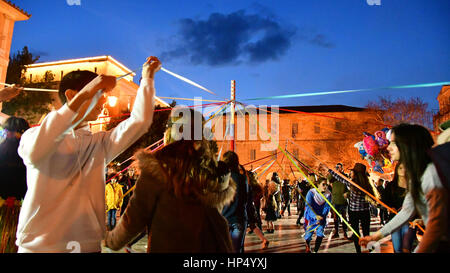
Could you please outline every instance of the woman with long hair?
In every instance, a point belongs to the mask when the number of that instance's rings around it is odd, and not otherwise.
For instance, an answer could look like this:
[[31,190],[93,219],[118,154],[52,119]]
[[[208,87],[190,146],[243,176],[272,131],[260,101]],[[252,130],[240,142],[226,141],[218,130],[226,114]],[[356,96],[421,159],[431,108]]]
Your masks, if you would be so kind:
[[223,162],[227,165],[231,172],[231,178],[236,184],[236,193],[232,202],[223,208],[222,214],[227,220],[232,241],[236,253],[244,253],[244,244],[248,221],[248,209],[250,206],[252,201],[245,169],[239,164],[239,157],[234,151],[227,151],[223,156]]
[[268,239],[264,237],[262,230],[262,224],[261,217],[259,212],[261,204],[260,204],[263,193],[263,189],[259,184],[255,175],[252,171],[246,171],[242,165],[240,165],[242,172],[246,174],[248,182],[249,188],[249,204],[247,204],[247,212],[248,220],[249,234],[254,232],[259,238],[262,242],[262,249],[267,249],[269,244],[270,243]]
[[114,230],[106,234],[105,242],[106,246],[114,250],[119,250],[139,234],[147,227],[149,235],[148,252],[179,253],[216,253],[233,252],[233,248],[226,219],[220,213],[225,205],[231,202],[236,191],[236,185],[230,178],[230,172],[225,163],[216,161],[209,142],[203,136],[196,140],[198,136],[194,132],[197,127],[203,129],[204,118],[201,113],[191,110],[182,111],[184,117],[180,118],[175,114],[178,108],[174,108],[167,124],[167,129],[165,133],[165,147],[153,154],[142,150],[136,154],[140,171],[140,175],[136,183],[136,188],[123,215]]
[[267,224],[267,233],[274,233],[274,223],[278,218],[276,214],[276,210],[277,204],[276,205],[275,195],[277,191],[277,184],[272,180],[268,182],[267,187],[267,191],[263,199],[262,209],[265,213],[265,220]]
[[19,146],[21,135],[30,127],[27,121],[22,118],[12,116],[8,118],[2,126],[3,139],[0,140],[0,171],[1,175],[0,182],[0,253],[12,253],[17,252],[17,246],[15,245],[16,237],[16,233],[21,200],[23,199],[27,191],[26,176],[26,168],[17,151]]
[[360,245],[366,245],[370,241],[376,241],[390,234],[409,222],[415,216],[416,212],[420,215],[426,227],[426,229],[421,241],[416,249],[416,252],[424,253],[435,252],[448,252],[450,248],[449,246],[448,203],[448,192],[443,185],[436,170],[436,168],[428,154],[434,143],[433,139],[427,129],[420,125],[406,124],[401,124],[392,128],[392,132],[390,142],[388,149],[392,160],[396,161],[404,166],[408,180],[407,187],[407,193],[403,202],[401,211],[381,229],[374,234],[360,239]]
[[[353,230],[357,232],[359,237],[360,224],[361,225],[364,237],[370,234],[370,203],[373,203],[372,199],[365,193],[349,182],[340,174],[330,169],[328,171],[334,178],[343,183],[350,189],[348,212],[350,224]],[[361,163],[356,163],[350,173],[350,179],[359,186],[372,195],[377,196],[379,195],[375,188],[370,184],[365,165]],[[361,248],[358,242],[358,237],[353,233],[351,238],[354,242],[355,248],[357,253],[361,253]]]

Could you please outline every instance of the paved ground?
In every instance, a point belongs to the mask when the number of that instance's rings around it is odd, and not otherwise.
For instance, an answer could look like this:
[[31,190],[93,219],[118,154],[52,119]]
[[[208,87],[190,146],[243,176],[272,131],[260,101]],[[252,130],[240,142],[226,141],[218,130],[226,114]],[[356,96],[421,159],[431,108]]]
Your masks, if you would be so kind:
[[[245,252],[250,253],[305,253],[305,242],[302,236],[305,232],[303,226],[297,226],[296,223],[297,215],[293,214],[290,217],[286,216],[275,222],[275,232],[272,234],[265,233],[264,235],[270,242],[269,247],[263,251],[261,241],[255,234],[247,234],[245,242]],[[325,230],[325,236],[318,253],[356,253],[356,252],[353,242],[344,239],[342,230],[340,230],[340,238],[332,238],[334,228],[333,219],[329,217],[327,226]],[[380,252],[385,253],[393,253],[390,237],[382,241],[380,247]],[[372,217],[371,228],[371,232],[377,231],[380,227],[378,219]],[[311,248],[314,248],[315,237],[314,235],[311,244]],[[362,249],[364,253],[369,251]],[[347,235],[351,235],[349,231]]]
[[[264,236],[270,241],[269,247],[262,251],[262,242],[254,233],[246,235],[245,244],[245,253],[301,253],[305,252],[305,241],[303,240],[304,228],[296,225],[296,208],[292,204],[291,209],[292,215],[287,217],[287,212],[284,217],[275,222],[275,232],[271,234],[264,232]],[[331,238],[334,227],[333,218],[328,218],[328,223],[325,232],[325,237],[320,248],[319,253],[356,253],[353,242],[344,240],[342,230],[340,230],[340,238]],[[132,251],[138,253],[145,253],[147,246],[147,235],[132,246]],[[384,253],[392,253],[393,251],[389,236],[380,241],[380,247],[379,252]],[[373,216],[371,223],[371,232],[374,232],[380,228],[379,219]],[[125,253],[125,249],[118,251],[114,251],[104,248],[102,253]],[[314,245],[315,235],[311,243],[312,248]],[[368,250],[362,249],[363,252],[369,252]],[[263,228],[265,232],[265,224]]]

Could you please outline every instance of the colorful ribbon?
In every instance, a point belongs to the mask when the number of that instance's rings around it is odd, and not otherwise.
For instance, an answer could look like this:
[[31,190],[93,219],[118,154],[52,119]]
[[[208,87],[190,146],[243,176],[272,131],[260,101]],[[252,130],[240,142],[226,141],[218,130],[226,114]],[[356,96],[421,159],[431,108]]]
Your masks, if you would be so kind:
[[328,91],[321,92],[299,93],[295,94],[283,95],[263,97],[252,98],[242,100],[245,101],[261,100],[282,99],[304,97],[317,96],[324,95],[337,94],[346,93],[361,92],[377,90],[384,89],[397,89],[418,88],[433,87],[445,85],[449,85],[450,83],[449,81],[445,82],[441,82],[427,83],[420,84],[404,85],[384,87],[373,88],[357,89],[344,90]]
[[[357,238],[361,238],[358,234],[351,226],[340,214],[329,201],[320,191],[310,179],[304,173],[290,156],[281,148],[279,144],[277,145],[278,149],[285,154],[285,155],[292,163],[297,169],[306,179],[317,191],[323,198],[334,212],[339,216],[348,227],[355,235]],[[256,122],[260,127],[264,129],[266,133],[272,141],[272,136],[268,133],[266,129],[259,124],[259,121],[256,120]],[[238,102],[240,104],[245,108],[245,104]],[[255,119],[251,114],[250,116],[254,119]]]

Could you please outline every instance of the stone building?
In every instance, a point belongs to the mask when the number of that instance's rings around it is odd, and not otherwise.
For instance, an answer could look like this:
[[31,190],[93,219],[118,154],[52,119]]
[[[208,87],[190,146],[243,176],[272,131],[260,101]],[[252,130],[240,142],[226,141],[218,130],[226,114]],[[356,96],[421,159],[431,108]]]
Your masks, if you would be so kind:
[[[139,86],[132,81],[136,74],[128,68],[111,56],[98,56],[96,57],[91,57],[56,61],[31,64],[26,66],[26,70],[23,75],[28,83],[35,83],[43,80],[43,78],[51,75],[53,83],[54,92],[52,95],[52,104],[53,108],[57,109],[62,106],[58,97],[57,89],[62,78],[68,73],[75,70],[86,70],[101,74],[116,76],[128,75],[117,81],[116,87],[108,94],[109,102],[106,106],[107,110],[106,116],[118,116],[122,113],[131,111],[133,106],[137,90]],[[155,104],[164,107],[169,107],[169,104],[155,96]],[[93,131],[98,131],[105,126],[92,126]],[[104,119],[91,123],[97,125],[106,119]]]
[[[54,80],[54,88],[57,89],[62,78],[66,74],[75,70],[86,70],[101,74],[116,76],[128,75],[118,81],[116,86],[109,95],[112,96],[117,97],[117,107],[113,109],[111,114],[117,114],[121,111],[124,111],[132,109],[136,92],[139,86],[133,80],[135,73],[111,56],[98,56],[96,57],[91,57],[56,61],[31,64],[26,66],[26,70],[24,76],[27,82],[38,82],[46,76],[46,73],[50,72]],[[163,106],[168,106],[168,104],[159,98],[156,98],[156,104]],[[58,98],[57,100],[55,96],[54,104],[55,108],[59,108],[61,105]]]
[[439,125],[444,122],[448,120],[450,120],[450,85],[444,85],[441,90],[437,97],[437,99],[439,103],[439,111],[435,116],[434,114],[433,119],[434,131],[438,133],[439,131]]
[[[287,151],[304,164],[315,170],[321,161],[331,168],[339,162],[343,163],[345,169],[352,167],[358,161],[368,166],[367,162],[361,158],[358,149],[353,146],[364,138],[363,132],[373,133],[383,128],[383,124],[378,121],[376,114],[366,109],[341,105],[324,105],[322,106],[294,106],[280,107],[278,114],[273,113],[276,109],[267,108],[267,112],[260,110],[255,113],[250,111],[244,113],[237,110],[235,120],[236,127],[235,138],[235,150],[239,157],[240,163],[244,164],[268,156],[269,158],[244,166],[248,169],[254,169],[271,159],[277,158],[277,160],[266,173],[278,172],[281,178],[301,178],[296,168],[282,152],[276,154],[279,146]],[[219,150],[223,153],[231,149],[229,136],[225,134],[227,121],[231,119],[224,116],[213,119],[216,125],[213,129]],[[267,138],[267,133],[271,134],[272,142]],[[260,177],[260,182],[265,179],[266,174]],[[262,171],[264,166],[257,171]]]

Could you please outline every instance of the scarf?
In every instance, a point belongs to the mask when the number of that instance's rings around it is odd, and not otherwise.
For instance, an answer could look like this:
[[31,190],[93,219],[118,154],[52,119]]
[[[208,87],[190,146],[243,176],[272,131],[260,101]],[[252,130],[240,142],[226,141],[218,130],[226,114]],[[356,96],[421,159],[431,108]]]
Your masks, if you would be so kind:
[[[316,188],[312,189],[314,201],[320,206],[324,204],[325,202],[324,198],[319,193],[317,190],[318,189],[314,189]],[[331,194],[329,190],[327,190],[323,194],[327,199]]]

